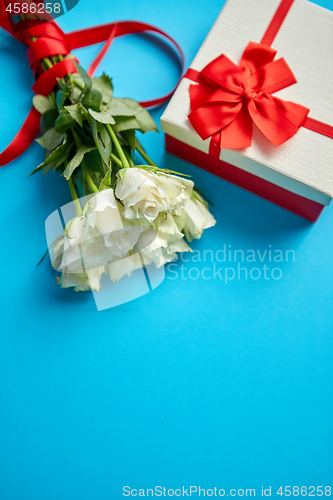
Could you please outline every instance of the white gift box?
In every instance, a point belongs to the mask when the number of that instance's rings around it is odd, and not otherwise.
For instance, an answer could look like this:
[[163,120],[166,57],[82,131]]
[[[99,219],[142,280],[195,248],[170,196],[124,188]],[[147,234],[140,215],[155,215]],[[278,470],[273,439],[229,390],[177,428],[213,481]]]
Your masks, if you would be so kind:
[[[166,135],[166,150],[219,176],[251,191],[311,221],[316,220],[324,207],[330,204],[333,197],[333,139],[321,133],[301,127],[297,133],[286,142],[276,148],[254,125],[251,146],[243,149],[221,149],[218,158],[209,154],[210,139],[202,140],[189,121],[190,105],[189,87],[195,83],[184,76],[161,119],[162,128]],[[284,58],[297,79],[297,83],[274,93],[275,96],[310,108],[309,117],[328,125],[333,125],[333,13],[306,0],[294,0],[271,45],[277,52],[276,59]],[[189,68],[199,72],[222,53],[238,65],[244,51],[249,42],[260,42],[282,0],[228,0]]]

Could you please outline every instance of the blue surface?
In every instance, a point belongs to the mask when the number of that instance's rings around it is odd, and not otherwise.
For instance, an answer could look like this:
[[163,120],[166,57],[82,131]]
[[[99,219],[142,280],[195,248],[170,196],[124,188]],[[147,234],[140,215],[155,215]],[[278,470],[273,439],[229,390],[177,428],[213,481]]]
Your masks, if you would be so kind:
[[[333,472],[332,326],[333,270],[333,207],[326,208],[318,223],[313,225],[273,205],[165,153],[162,132],[142,139],[156,163],[189,174],[215,205],[212,209],[218,224],[192,246],[198,251],[213,250],[214,262],[179,262],[157,289],[133,302],[98,313],[91,294],[79,294],[58,288],[48,261],[35,268],[45,248],[44,222],[49,214],[71,199],[64,181],[55,175],[26,177],[41,160],[43,150],[36,144],[16,162],[0,171],[2,189],[0,383],[0,500],[121,500],[124,486],[138,489],[159,486],[173,489],[194,486],[205,488],[256,488],[256,496],[261,496],[261,487],[272,487],[273,498],[280,486],[332,486]],[[223,4],[219,1],[182,0],[110,2],[81,0],[76,8],[59,20],[65,31],[119,19],[136,19],[156,24],[179,41],[189,64]],[[100,69],[113,75],[116,94],[144,100],[168,91],[177,79],[177,64],[141,37],[128,37],[115,41]],[[32,77],[25,58],[25,48],[0,32],[0,63],[7,73],[1,77],[0,150],[9,142],[30,108]],[[218,263],[215,252],[224,247],[242,250],[294,250],[295,261],[265,264],[282,269],[282,279],[235,279],[231,281],[174,278],[184,264],[187,273],[191,268],[237,267],[237,263]],[[77,52],[85,66],[97,52],[97,46]],[[263,267],[263,262],[247,263],[242,267]],[[333,9],[332,2],[322,0],[317,3]],[[158,121],[161,108],[153,113]]]

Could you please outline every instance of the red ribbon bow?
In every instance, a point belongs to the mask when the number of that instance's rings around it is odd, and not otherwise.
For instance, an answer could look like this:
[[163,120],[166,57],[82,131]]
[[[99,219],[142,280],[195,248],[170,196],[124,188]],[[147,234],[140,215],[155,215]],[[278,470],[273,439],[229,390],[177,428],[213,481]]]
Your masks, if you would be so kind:
[[196,79],[199,85],[190,85],[190,99],[191,111],[189,119],[194,128],[203,140],[212,137],[211,149],[229,148],[236,149],[251,146],[252,128],[254,123],[269,140],[277,147],[289,139],[299,130],[307,116],[309,108],[273,96],[270,94],[296,83],[295,77],[284,59],[273,60],[277,52],[267,45],[250,42],[246,48],[238,66],[224,55],[219,56],[205,67],[198,75]]

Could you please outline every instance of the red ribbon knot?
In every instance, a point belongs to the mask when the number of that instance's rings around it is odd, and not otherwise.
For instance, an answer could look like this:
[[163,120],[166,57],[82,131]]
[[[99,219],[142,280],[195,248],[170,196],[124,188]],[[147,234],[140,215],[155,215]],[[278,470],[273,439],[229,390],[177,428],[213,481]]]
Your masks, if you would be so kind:
[[246,87],[243,94],[243,98],[247,101],[251,101],[249,100],[253,99],[259,95],[259,94],[252,89],[253,88],[247,87]]
[[238,66],[224,55],[219,56],[211,62],[197,75],[197,85],[190,85],[190,101],[191,111],[189,119],[194,128],[203,140],[212,137],[211,143],[210,154],[219,155],[219,148],[228,148],[237,149],[251,146],[253,122],[268,139],[277,147],[289,139],[300,129],[310,110],[303,106],[272,96],[272,94],[295,83],[296,79],[286,61],[282,59],[274,60],[277,51],[266,45],[250,42],[246,48]]

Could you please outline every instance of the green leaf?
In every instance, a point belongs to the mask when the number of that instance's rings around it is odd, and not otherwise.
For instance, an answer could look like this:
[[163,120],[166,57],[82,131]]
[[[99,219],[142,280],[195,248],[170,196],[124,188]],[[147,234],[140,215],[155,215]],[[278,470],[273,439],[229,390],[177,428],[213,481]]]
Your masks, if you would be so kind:
[[111,139],[104,125],[97,123],[93,118],[92,123],[92,134],[97,148],[99,153],[108,169],[110,162],[110,157],[112,150],[112,144]]
[[111,115],[116,117],[117,127],[118,131],[136,129],[145,132],[151,131],[153,130],[158,131],[157,125],[151,116],[150,113],[137,102],[128,98],[119,99],[121,98],[113,98],[107,108],[107,110]]
[[53,108],[43,113],[41,121],[43,126],[44,130],[48,130],[52,128],[54,128],[56,119],[59,116],[57,108]]
[[60,114],[57,119],[55,123],[55,130],[59,133],[64,133],[69,129],[73,128],[75,125],[75,121],[70,114],[66,111]]
[[62,108],[67,97],[65,93],[61,90],[58,90],[56,94],[56,99],[58,111],[60,112]]
[[118,132],[129,130],[133,130],[141,128],[140,127],[140,125],[136,118],[132,116],[130,117],[121,116],[117,116],[116,119],[116,128]]
[[87,153],[84,158],[84,165],[90,172],[95,172],[104,175],[106,170],[104,167],[102,159],[97,149],[93,149],[93,150]]
[[35,108],[38,112],[42,114],[46,112],[47,111],[51,110],[51,104],[48,98],[44,96],[40,95],[37,95],[33,97],[33,104]]
[[75,155],[68,164],[64,172],[64,177],[68,180],[71,176],[74,171],[81,163],[83,159],[84,155],[93,149],[86,146],[81,146],[77,151]]
[[77,73],[73,73],[70,75],[70,79],[71,81],[74,85],[82,90],[84,87],[84,82],[80,75]]
[[86,92],[83,98],[82,103],[86,108],[91,109],[98,111],[100,108],[102,101],[102,94],[98,91],[94,89],[90,89],[87,93]]
[[90,78],[83,68],[75,61],[74,62],[74,63],[78,72],[78,73],[82,80],[84,85],[84,90],[86,91],[90,90],[92,86],[92,82]]
[[79,87],[74,85],[71,94],[71,102],[74,103],[74,104],[79,102],[82,94],[82,91]]
[[89,109],[89,112],[92,117],[97,121],[101,123],[114,124],[116,123],[115,120],[108,112],[103,109],[100,112],[94,111],[91,109]]
[[107,103],[109,103],[112,98],[113,92],[113,88],[111,79],[105,74],[103,72],[103,75],[99,77],[95,78],[92,78],[92,89],[94,89],[100,92],[102,96],[102,102],[106,104]]
[[148,111],[143,108],[141,108],[139,112],[134,116],[116,116],[116,127],[118,131],[132,130],[135,129],[139,130],[142,132],[146,132],[154,130],[154,131],[158,131],[157,125],[153,119]]
[[41,170],[43,170],[45,167],[48,168],[45,164],[44,166],[44,162],[41,164],[31,172],[28,176],[29,177],[33,175]]
[[43,147],[48,150],[52,150],[54,149],[61,144],[64,138],[64,134],[60,134],[53,128],[48,130],[39,138],[35,140]]
[[131,99],[127,98],[113,98],[108,106],[108,111],[111,115],[116,116],[134,116],[138,113],[143,109],[141,105],[135,101]]
[[50,94],[49,94],[48,98],[50,102],[51,106],[51,108],[57,109],[55,108],[57,108],[56,101],[55,93],[53,92]]
[[80,143],[89,147],[95,147],[95,144],[92,136],[92,132],[90,128],[84,123],[83,128],[77,127],[76,126],[74,131],[77,135],[80,141]]
[[84,118],[82,114],[81,109],[79,104],[74,104],[72,105],[64,106],[64,109],[67,110],[72,117],[80,126],[81,127],[83,127],[83,118]]
[[35,169],[30,175],[32,175],[44,168],[52,164],[52,168],[55,168],[64,161],[67,157],[71,148],[71,145],[66,142],[68,141],[65,141],[62,145],[52,151],[46,160]]
[[101,124],[99,124],[100,130],[99,128],[99,133],[100,137],[103,142],[103,143],[106,148],[109,144],[110,146],[110,152],[111,154],[112,146],[112,141],[110,136],[108,132],[106,127]]
[[117,176],[120,180],[122,180],[127,170],[127,168],[122,168],[118,171]]
[[136,130],[126,130],[128,131],[124,131],[123,134],[125,137],[133,153],[135,153],[136,142],[135,131]]
[[109,189],[111,186],[111,178],[112,168],[110,167],[105,176],[102,180],[99,187],[99,191],[106,190],[104,189]]
[[70,93],[70,90],[63,82],[60,78],[57,78],[57,83],[59,88],[67,95],[71,94]]
[[154,120],[150,114],[146,109],[142,108],[142,110],[135,116],[140,126],[139,129],[143,133],[151,131],[157,131],[158,133],[158,128]]
[[55,161],[43,168],[43,178],[47,173],[47,172],[55,168],[55,166],[57,162]]

